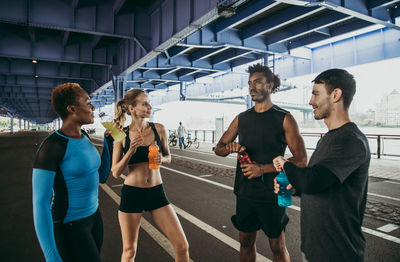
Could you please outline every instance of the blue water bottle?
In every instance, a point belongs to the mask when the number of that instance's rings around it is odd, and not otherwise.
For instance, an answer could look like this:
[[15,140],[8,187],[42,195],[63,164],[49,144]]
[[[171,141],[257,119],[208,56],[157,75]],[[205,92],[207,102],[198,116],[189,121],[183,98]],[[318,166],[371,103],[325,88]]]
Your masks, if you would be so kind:
[[286,188],[290,183],[287,177],[285,172],[280,172],[277,176],[276,178],[278,183],[280,187],[278,194],[278,205],[282,207],[284,207],[292,205],[292,189],[288,190]]

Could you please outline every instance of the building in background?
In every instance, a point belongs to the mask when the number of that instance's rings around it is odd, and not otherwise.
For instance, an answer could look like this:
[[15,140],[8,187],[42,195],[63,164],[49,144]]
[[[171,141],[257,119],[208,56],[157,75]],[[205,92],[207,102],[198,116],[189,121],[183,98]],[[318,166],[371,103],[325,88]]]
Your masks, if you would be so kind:
[[394,90],[389,94],[384,96],[378,104],[377,102],[375,113],[375,117],[376,125],[379,126],[396,126],[396,127],[400,126],[400,94],[398,90]]

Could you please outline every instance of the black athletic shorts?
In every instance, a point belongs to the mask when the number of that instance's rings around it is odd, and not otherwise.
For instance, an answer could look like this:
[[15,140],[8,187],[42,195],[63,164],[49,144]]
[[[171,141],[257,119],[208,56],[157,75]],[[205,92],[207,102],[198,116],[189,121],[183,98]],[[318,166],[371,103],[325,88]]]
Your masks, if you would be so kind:
[[100,252],[103,241],[103,224],[101,215],[98,209],[94,214],[86,218],[70,222],[64,223],[62,222],[54,223],[54,232],[57,249],[63,261],[70,262],[79,262],[94,261],[92,262],[100,261]]
[[170,204],[169,200],[168,200],[164,191],[163,184],[158,185],[150,188],[143,188],[126,185],[124,184],[122,188],[121,195],[121,200],[119,210],[126,213],[141,213],[144,211],[149,211],[157,209]]
[[283,230],[284,231],[289,219],[286,213],[286,209],[277,205],[277,203],[266,203],[256,202],[249,200],[237,197],[236,208],[236,215],[232,216],[231,220],[235,228],[242,232],[255,232],[262,229],[266,235],[270,238],[278,238]]

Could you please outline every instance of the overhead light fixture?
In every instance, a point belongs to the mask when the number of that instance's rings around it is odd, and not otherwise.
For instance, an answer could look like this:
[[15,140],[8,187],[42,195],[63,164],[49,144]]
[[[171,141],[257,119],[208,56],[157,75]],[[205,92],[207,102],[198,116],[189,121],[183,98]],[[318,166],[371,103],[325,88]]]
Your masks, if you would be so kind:
[[38,61],[34,59],[33,58],[32,63],[36,64],[37,62]]
[[35,75],[35,78],[38,78],[38,75]]
[[224,18],[228,18],[232,16],[236,13],[236,9],[232,7],[226,6],[219,6],[218,9],[218,15],[224,17]]

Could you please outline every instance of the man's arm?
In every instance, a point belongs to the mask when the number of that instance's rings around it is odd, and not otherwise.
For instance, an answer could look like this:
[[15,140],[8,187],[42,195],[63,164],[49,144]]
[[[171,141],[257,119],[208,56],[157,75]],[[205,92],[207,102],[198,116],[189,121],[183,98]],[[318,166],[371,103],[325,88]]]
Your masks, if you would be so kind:
[[340,184],[340,182],[336,175],[329,170],[329,169],[319,165],[316,165],[312,167],[299,168],[294,164],[290,162],[285,162],[283,167],[285,171],[290,182],[296,190],[302,193],[311,194],[315,194],[324,191],[333,186]]
[[293,155],[288,160],[295,164],[299,167],[305,167],[307,164],[307,155],[303,140],[301,136],[299,131],[298,126],[293,116],[290,113],[285,116],[283,124],[283,128],[285,133],[285,138],[290,151]]
[[238,117],[236,116],[234,120],[233,120],[228,128],[224,133],[217,144],[214,151],[216,155],[222,156],[226,156],[231,153],[235,152],[239,152],[239,150],[244,150],[245,148],[238,143],[237,142],[233,142],[237,136],[238,132]]

